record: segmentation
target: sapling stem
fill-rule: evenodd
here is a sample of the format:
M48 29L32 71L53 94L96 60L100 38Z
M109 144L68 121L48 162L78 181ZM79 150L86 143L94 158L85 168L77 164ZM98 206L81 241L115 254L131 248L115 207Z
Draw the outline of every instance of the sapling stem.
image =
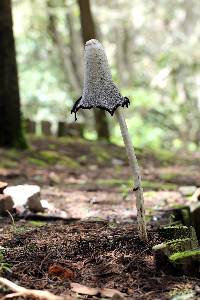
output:
M132 173L134 181L134 186L133 191L135 192L136 198L137 217L139 234L141 239L145 241L147 240L146 224L145 219L144 199L143 194L143 189L141 183L141 177L139 167L137 160L132 142L129 134L128 129L123 112L121 108L118 108L115 112L116 117L119 123L121 132L126 149L129 161L130 166Z

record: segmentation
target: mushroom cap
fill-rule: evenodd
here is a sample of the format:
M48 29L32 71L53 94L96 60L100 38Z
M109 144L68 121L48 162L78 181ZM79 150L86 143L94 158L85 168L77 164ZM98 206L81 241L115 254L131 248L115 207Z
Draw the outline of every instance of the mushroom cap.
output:
M84 77L84 85L82 97L77 100L74 105L71 112L76 114L76 113L80 108L85 109L98 108L103 109L107 111L112 115L119 106L124 106L128 107L130 103L128 98L121 95L118 89L112 80L112 76L106 55L103 47L99 41L94 39L88 40L85 45L85 54Z

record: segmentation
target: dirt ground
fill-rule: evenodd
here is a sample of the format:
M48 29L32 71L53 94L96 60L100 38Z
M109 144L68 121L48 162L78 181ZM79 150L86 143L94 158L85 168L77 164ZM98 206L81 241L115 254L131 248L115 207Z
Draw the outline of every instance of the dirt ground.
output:
M156 272L154 268L151 247L160 241L158 235L150 229L148 232L149 240L148 244L141 242L137 234L136 226L133 224L114 224L102 221L98 222L85 222L67 225L58 222L53 224L41 224L39 228L32 226L31 223L19 222L14 231L10 229L5 224L1 233L1 246L5 248L4 260L12 266L11 272L6 272L6 278L18 283L26 288L47 289L58 295L73 294L70 290L70 280L49 272L50 267L57 264L73 272L72 281L91 287L100 287L115 289L125 294L127 299L169 299L175 293L193 289L200 284L200 280L186 277L175 277Z
M9 263L9 268L3 272L3 276L25 287L49 290L58 295L74 294L71 290L70 282L75 282L90 287L108 288L115 289L125 294L125 299L199 299L200 279L184 277L175 277L155 271L153 264L152 246L161 241L155 229L148 227L149 242L145 245L138 237L136 226L136 219L135 200L131 192L132 183L124 149L113 145L99 144L88 142L49 138L45 140L37 139L32 139L30 149L23 152L0 150L1 159L0 164L0 180L7 181L10 185L22 183L37 184L42 187L42 199L46 199L56 209L62 210L68 218L77 218L81 220L69 223L64 221L49 222L16 220L14 225L9 217L0 217L0 249L3 253L3 262ZM156 208L161 208L176 204L186 204L189 198L182 195L179 188L185 185L200 186L200 159L199 154L174 156L164 152L157 154L149 152L141 152L138 148L137 153L141 166L147 215L150 216ZM54 270L55 263L72 274L67 278ZM176 298L187 294L193 292L191 298ZM88 299L93 296L79 295L82 299ZM104 298L99 294L92 299ZM1 295L8 293L0 288Z

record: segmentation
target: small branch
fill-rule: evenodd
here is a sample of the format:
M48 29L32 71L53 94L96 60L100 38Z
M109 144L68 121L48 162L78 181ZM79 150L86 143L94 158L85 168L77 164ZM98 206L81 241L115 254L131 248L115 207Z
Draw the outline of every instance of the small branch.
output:
M13 227L14 231L16 228L14 219L12 215L9 210L6 210L6 211L10 217L12 222Z
M6 299L18 297L29 297L37 299L46 300L74 300L76 299L69 296L61 297L62 296L57 296L47 291L39 290L27 289L16 284L12 282L5 278L1 277L0 278L0 284L1 284L12 290L14 293L9 294L2 298L0 299Z

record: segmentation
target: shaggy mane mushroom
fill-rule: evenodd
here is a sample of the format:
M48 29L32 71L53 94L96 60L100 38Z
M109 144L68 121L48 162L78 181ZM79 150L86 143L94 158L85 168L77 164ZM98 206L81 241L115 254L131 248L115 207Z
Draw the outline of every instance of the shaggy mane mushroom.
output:
M137 217L139 234L142 240L147 240L147 236L145 220L144 200L139 167L135 153L121 107L127 106L127 109L130 103L128 98L122 96L113 81L107 58L103 47L99 41L93 39L86 42L85 47L85 60L84 83L83 95L76 101L70 113L75 113L75 120L77 120L76 113L80 108L84 109L99 108L108 111L111 115L115 115L119 123L122 136L126 149L134 181L134 185L133 192L135 193L136 197Z

